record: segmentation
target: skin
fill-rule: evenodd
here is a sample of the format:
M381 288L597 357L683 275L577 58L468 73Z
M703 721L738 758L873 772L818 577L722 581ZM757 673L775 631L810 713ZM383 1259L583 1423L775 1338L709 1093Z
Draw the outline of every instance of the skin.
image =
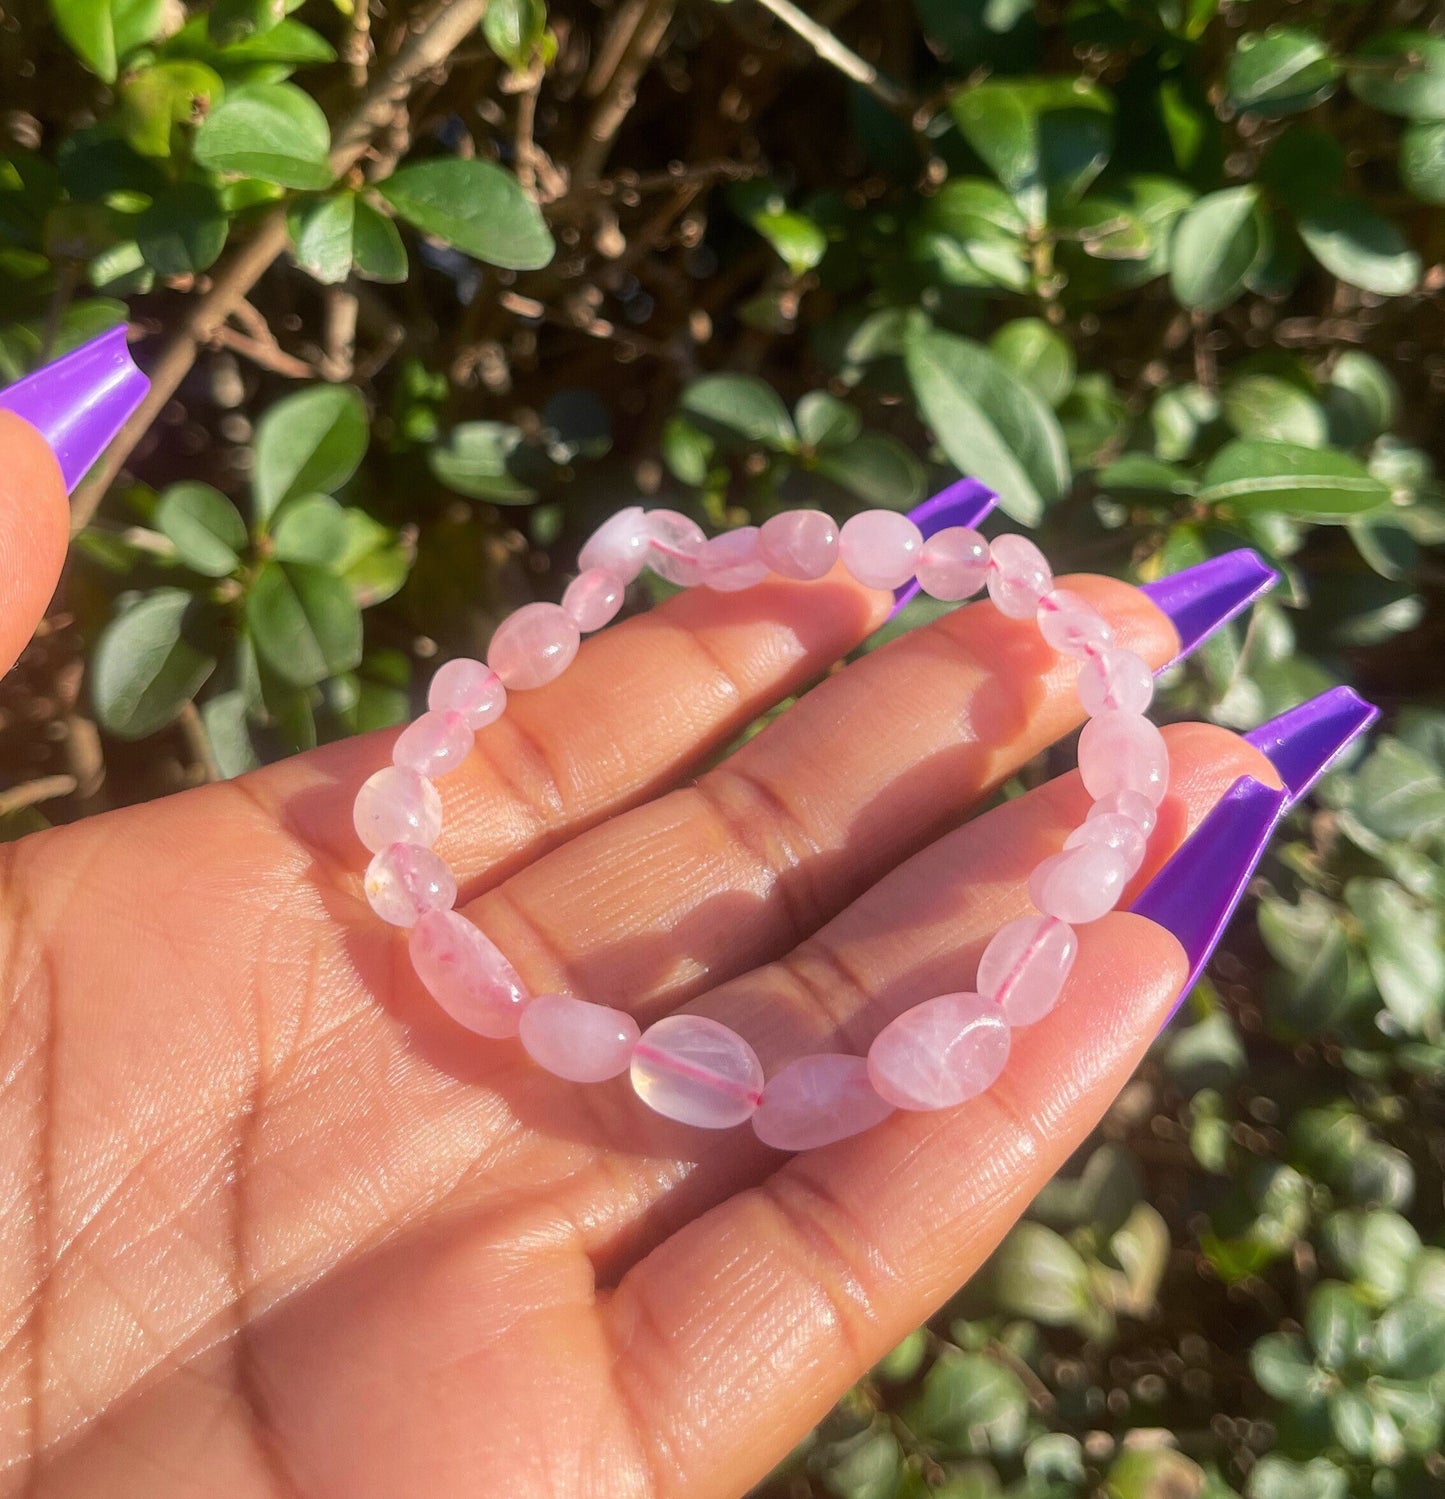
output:
M1094 1125L1132 1071L1177 993L1186 965L1171 935L1126 913L1090 925L1061 1008L1016 1036L1007 1070L992 1091L953 1112L896 1115L866 1135L792 1159L762 1147L748 1129L698 1132L649 1114L622 1080L587 1088L548 1078L511 1042L485 1041L450 1022L411 976L403 936L367 911L349 805L361 780L388 760L391 734L331 746L243 778L40 834L0 849L0 1494L130 1499L501 1495L565 1499L709 1499L740 1495L791 1448L855 1379L962 1284ZM559 684L518 696L443 787L447 824L439 849L459 874L462 907L507 952L530 986L630 1007L644 1023L681 1006L722 1018L751 1040L769 1073L808 1050L862 1051L885 1020L931 994L968 987L989 934L1028 908L1022 882L1082 816L1088 801L1073 773L968 822L987 790L1079 721L1070 673L1025 624L970 606L826 678L796 707L719 764L717 753L764 708L813 681L883 619L889 601L837 575L814 585L771 582L741 595L687 594L595 637ZM0 633L9 663L39 618L63 557L65 502L56 465L30 428L0 416L0 555L8 571ZM1173 780L1141 883L1239 774L1275 779L1258 754L1222 730L1171 728ZM1171 627L1138 592L1103 578L1071 578L1129 645L1157 663L1174 653Z

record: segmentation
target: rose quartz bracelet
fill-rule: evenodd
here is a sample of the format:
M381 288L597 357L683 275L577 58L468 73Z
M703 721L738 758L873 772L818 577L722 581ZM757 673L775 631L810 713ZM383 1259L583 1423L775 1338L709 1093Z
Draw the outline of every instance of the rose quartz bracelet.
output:
M638 1097L663 1116L711 1129L751 1122L765 1144L789 1150L812 1148L859 1133L894 1111L949 1108L989 1088L1007 1062L1012 1028L1037 1022L1055 1006L1077 954L1076 927L1110 912L1140 864L1170 775L1165 740L1144 714L1153 695L1153 673L1138 654L1113 646L1109 624L1081 596L1053 586L1051 570L1036 545L1014 534L990 542L970 527L949 527L927 538L906 515L881 509L858 514L838 528L824 512L797 509L708 540L694 522L677 512L631 507L606 522L581 550L580 573L557 603L526 604L496 628L485 663L461 658L441 666L429 687L429 709L396 739L392 764L361 787L354 807L355 830L374 856L364 878L367 900L383 920L409 929L414 970L430 994L460 1024L487 1037L517 1036L535 1063L566 1080L595 1083L628 1072ZM530 995L515 969L480 930L454 910L457 882L434 849L443 813L434 780L463 764L478 731L503 716L509 690L535 689L559 677L577 654L582 634L599 630L619 612L627 586L647 566L674 584L741 591L772 573L797 581L822 578L840 557L852 577L873 588L896 589L913 580L939 601L960 601L985 588L1002 614L1035 619L1049 646L1080 661L1078 696L1089 718L1078 745L1079 770L1093 802L1085 822L1031 876L1027 890L1038 913L1011 921L993 936L979 962L975 991L940 995L903 1012L879 1033L865 1057L821 1053L792 1061L767 1082L753 1048L729 1027L701 1015L678 1013L655 1021L644 1033L625 1011L558 994Z

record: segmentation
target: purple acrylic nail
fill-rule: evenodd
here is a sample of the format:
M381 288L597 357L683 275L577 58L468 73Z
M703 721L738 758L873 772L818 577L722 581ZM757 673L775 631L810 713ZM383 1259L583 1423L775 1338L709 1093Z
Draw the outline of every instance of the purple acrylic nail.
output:
M907 513L926 539L941 530L954 526L977 527L996 506L998 497L995 492L975 479L964 477L925 500ZM919 583L914 578L895 591L895 603L888 618L896 616L920 591Z
M1343 750L1379 717L1379 710L1348 687L1335 687L1245 734L1246 741L1262 751L1274 766L1288 790L1290 805L1299 800Z
M73 490L143 399L150 385L146 376L134 365L127 346L125 325L119 325L0 391L0 408L10 410L37 428L58 458L67 490Z
M1190 836L1159 871L1130 908L1176 935L1185 952L1190 972L1170 1013L1171 1017L1194 984L1221 937L1289 801L1288 790L1271 788L1249 776L1236 781Z
M1251 549L1239 549L1197 564L1143 586L1141 591L1170 619L1182 644L1171 665L1187 656L1195 647L1278 582L1279 574Z

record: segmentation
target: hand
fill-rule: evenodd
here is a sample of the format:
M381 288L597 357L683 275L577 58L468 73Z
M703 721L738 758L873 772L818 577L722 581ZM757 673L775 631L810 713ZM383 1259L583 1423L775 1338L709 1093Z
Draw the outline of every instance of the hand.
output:
M966 1279L1100 1117L1156 1032L1185 972L1175 939L1143 919L1116 913L1082 930L1082 952L1060 1009L1017 1036L1007 1070L992 1091L953 1112L898 1115L858 1138L790 1160L760 1146L749 1129L697 1132L651 1115L622 1081L591 1087L561 1083L532 1066L515 1043L486 1041L455 1026L417 985L401 934L373 917L359 894L366 857L349 824L355 788L388 758L390 734L336 744L244 778L49 831L0 850L0 1113L3 1491L39 1499L270 1495L648 1499L739 1495L783 1456L857 1377ZM767 584L742 595L684 594L591 640L561 682L515 701L442 790L448 819L440 850L459 875L463 906L539 992L559 989L632 1009L644 1023L682 1004L721 1017L752 1041L769 1073L805 1050L863 1050L884 1019L929 995L968 986L986 938L1025 907L1024 879L1088 805L1072 773L967 823L981 797L1077 722L1072 679L1033 629L983 605L960 610L849 666L695 782L688 779L772 703L803 688L882 622L889 601L838 576L814 585ZM12 567L0 637L13 659L54 584L66 522L58 475L27 427L0 416L0 553ZM1240 773L1277 781L1261 756L1220 729L1170 729L1173 784L1136 889ZM1069 580L1107 614L1123 642L1157 663L1173 654L1172 628L1142 596L1119 583Z

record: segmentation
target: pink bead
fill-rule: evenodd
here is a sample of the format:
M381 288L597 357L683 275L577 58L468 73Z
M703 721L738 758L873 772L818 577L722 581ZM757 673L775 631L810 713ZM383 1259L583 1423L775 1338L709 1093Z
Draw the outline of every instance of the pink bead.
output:
M1068 924L1048 916L1025 916L1007 923L992 937L980 959L976 984L978 991L998 1004L1008 1025L1016 1027L1035 1023L1055 1007L1078 952L1078 936Z
M968 527L948 527L934 534L924 544L917 568L917 578L922 590L933 598L946 601L958 601L969 597L983 588L987 580L990 553L988 543L980 533Z
M1080 669L1077 685L1079 700L1087 714L1094 716L1106 711L1114 710L1142 714L1150 705L1154 691L1154 680L1148 664L1134 652L1117 647L1103 650L1085 660Z
M1086 789L1095 800L1124 789L1140 792L1157 806L1167 791L1169 776L1167 745L1157 727L1140 714L1109 710L1092 717L1081 733L1078 750L1078 765Z
M673 1014L652 1024L637 1043L631 1057L631 1080L638 1097L653 1110L675 1120L705 1128L726 1128L746 1121L758 1106L764 1085L762 1066L749 1044L732 1030L711 1018L689 1014Z
M1028 884L1030 899L1039 911L1071 925L1081 925L1097 920L1113 908L1122 893L1128 877L1124 856L1114 849L1094 844L1085 844L1046 858L1033 871Z
M353 809L355 831L365 847L374 854L395 843L409 843L430 847L440 834L442 822L442 804L435 786L414 772L390 766L376 772L359 789Z
M606 567L592 567L584 570L567 586L562 598L561 607L584 635L601 629L617 615L624 599L626 585L619 574Z
M867 1064L874 1091L895 1107L912 1110L931 1110L952 1107L984 1091L997 1079L1007 1061L1010 1045L1010 1030L995 1002L975 993L952 993L933 998L903 1013L882 1030L870 1047Z
M497 673L480 661L459 657L447 662L438 668L431 681L428 693L428 707L435 711L459 713L474 732L501 718L506 706L506 689Z
M869 1079L866 1059L842 1054L814 1054L794 1060L766 1082L760 1105L751 1118L754 1130L761 1142L779 1150L798 1151L820 1147L865 1131L893 1113L893 1106L878 1096Z
M646 513L648 543L647 564L656 574L681 587L695 586L699 580L699 558L706 540L704 533L694 521L675 511L660 508Z
M991 542L991 558L987 585L990 596L1000 612L1011 618L1033 618L1037 613L1040 601L1052 588L1052 573L1045 558L1035 545L1020 535L1006 534Z
M376 914L389 923L400 926L412 926L428 911L449 909L455 902L457 891L455 880L446 864L430 849L411 844L395 843L375 854L368 867L364 879L364 890L369 903Z
M839 536L840 556L851 575L866 586L883 589L899 588L913 577L923 549L923 539L918 527L907 515L889 510L875 509L861 512L844 523Z
M719 535L705 542L699 557L699 578L703 585L717 591L740 591L754 586L768 576L769 567L758 555L759 527L745 526Z
M423 914L413 927L409 939L409 952L416 975L437 1003L452 1019L473 1032L496 1039L514 1035L529 997L523 981L500 951L472 922L453 910L434 909Z
M1089 818L1069 835L1065 842L1065 850L1092 844L1113 849L1124 858L1127 878L1131 878L1142 865L1146 850L1145 835L1133 820L1121 814L1115 813Z
M508 690L537 689L557 678L576 657L581 641L577 624L557 604L538 602L525 605L503 620L494 633L488 651L488 663L500 677Z
M393 748L393 762L397 767L412 770L422 776L435 777L455 769L463 763L472 748L474 735L465 718L459 713L448 710L434 711L423 714L400 734Z
M1113 630L1094 607L1072 590L1054 588L1044 595L1038 606L1037 619L1040 632L1048 644L1061 653L1078 658L1087 658L1107 648L1113 640Z
M573 1082L602 1082L627 1070L640 1033L637 1022L626 1012L574 998L554 994L536 997L520 1015L520 1041L532 1059L548 1072Z
M810 580L821 578L831 571L838 558L838 530L832 518L818 510L800 509L782 512L764 522L760 529L759 556L774 573L789 579Z
M1157 810L1155 804L1146 796L1134 791L1124 790L1108 794L1093 803L1087 815L1087 820L1117 814L1125 816L1137 826L1146 839L1152 832L1157 822Z
M647 561L648 531L645 514L641 506L632 506L622 510L603 523L582 548L578 556L578 568L583 571L596 567L606 568L628 583L637 577Z

